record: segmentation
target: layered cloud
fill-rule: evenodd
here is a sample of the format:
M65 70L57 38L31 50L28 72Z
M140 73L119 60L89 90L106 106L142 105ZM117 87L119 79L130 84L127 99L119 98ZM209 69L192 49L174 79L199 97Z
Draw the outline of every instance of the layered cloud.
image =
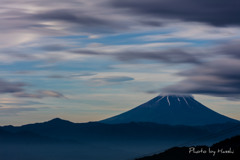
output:
M214 0L209 1L207 0L200 0L202 1L197 0L191 1L193 0L167 0L169 1L161 0L147 0L149 1L141 0L123 0L119 1L117 0L113 0L112 5L117 8L122 8L127 9L130 13L134 13L141 16L146 16L151 17L153 16L159 18L177 20L186 21L201 22L206 23L217 26L238 25L240 24L239 16L240 14L240 5L238 1L234 0L227 0L229 1L223 0L224 1Z
M9 82L5 80L0 79L0 94L6 94L10 93L12 95L16 97L23 98L43 98L48 97L63 98L64 96L64 95L58 92L49 90L41 90L35 91L32 93L28 91L25 90L27 89L23 87L31 86L25 83L19 82Z
M235 41L231 41L227 43L223 44L220 46L219 47L216 51L219 55L219 53L223 55L230 56L234 58L240 59L240 41L238 40Z
M13 93L20 92L24 90L23 87L27 85L26 84L21 82L9 82L5 80L0 79L0 87L1 85L0 90L0 94L9 93Z
M240 60L228 59L223 59L207 63L196 68L179 73L182 76L187 77L186 79L176 84L167 87L163 89L163 91L168 93L189 94L203 94L216 96L232 98L232 99L236 98L240 98L240 72L238 68L240 67Z
M219 47L209 51L208 55L212 55L216 57L212 59L197 65L196 67L178 73L179 76L185 77L185 79L175 84L162 88L163 89L148 91L151 93L163 92L173 94L200 94L216 96L221 97L226 97L229 99L240 99L240 70L239 72L240 64L239 49L238 41L234 41L231 43L227 44L219 46Z
M24 92L17 92L13 94L15 97L24 98L45 98L49 97L62 98L64 97L64 95L60 93L55 91L45 90L38 90L40 91L36 91L32 93Z
M90 73L84 72L86 73L76 74L63 75L59 75L57 74L47 76L48 78L59 79L74 79L84 77L92 76L96 75L96 73L92 73L88 72Z
M186 51L179 49L168 49L170 50L160 51L148 51L144 52L140 51L132 52L134 51L127 51L122 53L118 53L114 55L120 60L124 61L141 60L150 60L168 63L191 63L195 64L196 63L200 63L200 60L193 54L189 53Z
M119 83L123 82L132 81L134 80L134 78L126 76L107 76L109 77L94 78L90 79L92 82L98 85L102 85L111 84Z
M3 34L0 38L0 48L4 48L0 52L0 62L10 62L26 60L29 61L49 61L53 62L60 60L66 61L80 58L68 51L69 48L78 48L83 51L85 49L85 54L94 55L100 51L90 51L89 48L97 48L79 42L94 38L97 39L103 36L109 36L119 34L143 33L152 31L163 32L160 34L154 34L134 37L150 41L159 41L176 38L199 39L228 39L236 34L238 28L224 28L221 26L230 25L239 25L239 20L237 16L239 12L238 2L231 0L226 3L216 1L210 2L205 0L203 1L177 0L164 1L152 0L148 1L140 0L141 1L134 0L130 1L102 0L89 2L72 0L67 2L59 1L55 1L49 2L44 0L40 2L34 1L16 1L10 2L6 1L2 2L1 24L0 28ZM136 50L135 53L118 54L119 60L134 59L158 59L172 63L184 63L186 60L173 60L165 54L178 56L187 56L178 50L179 54L173 54L168 51L166 53L150 52L136 54L138 48L142 48L147 49L146 44L135 45ZM187 22L202 22L216 26L221 29L202 24L198 24L193 25ZM189 55L186 61L199 61ZM177 41L171 41L172 45L185 43ZM120 48L118 52L129 52ZM14 46L18 51L10 50ZM39 48L38 44L46 44ZM76 35L81 38L74 40ZM63 37L67 37L67 39L60 39ZM174 4L183 4L177 6ZM117 46L108 46L114 48ZM115 41L113 39L107 41ZM127 42L129 39L123 40ZM169 44L162 44L166 46ZM133 55L128 57L126 55Z
M239 2L232 0L220 2L216 0L209 1L205 0L200 1L184 0L120 0L100 0L86 1L82 0L58 1L54 0L50 2L45 0L39 1L8 1L2 0L1 7L0 29L3 33L0 39L0 64L10 64L6 68L18 68L18 61L28 61L30 65L24 68L38 71L47 65L53 73L48 73L44 76L59 84L58 79L75 79L85 76L84 80L102 84L108 84L126 82L136 80L132 77L124 75L115 76L91 78L94 74L68 74L54 73L61 70L78 73L78 70L88 73L90 69L95 73L110 69L106 61L110 61L111 65L139 63L143 66L147 63L170 65L176 70L186 64L188 68L181 69L186 71L178 74L179 78L184 76L184 80L173 86L168 86L153 92L158 92L162 91L176 93L206 94L210 95L228 97L233 96L238 98L238 75L240 74L237 70L240 56L239 51L239 41L231 41L240 37L239 27L240 23L239 17L240 11ZM10 82L0 79L0 94L7 93L19 98L44 98L48 97L63 98L63 94L50 88L28 90L28 85L24 83ZM104 59L103 65L94 65ZM36 81L33 76L26 81ZM35 83L41 88L41 83Z
M174 63L178 64L185 63L190 63L194 64L201 63L201 59L197 59L200 54L201 53L196 53L192 51L187 51L183 49L176 48L174 49L168 49L152 50L148 50L144 51L137 49L134 50L136 51L130 50L125 50L118 52L112 52L88 50L84 50L80 49L72 51L71 52L76 54L89 55L102 56L106 56L113 57L121 61L128 62L139 60L148 60L160 62L169 63Z
M15 116L20 113L22 112L26 112L39 111L37 110L39 109L30 107L28 108L0 108L0 115L3 116Z

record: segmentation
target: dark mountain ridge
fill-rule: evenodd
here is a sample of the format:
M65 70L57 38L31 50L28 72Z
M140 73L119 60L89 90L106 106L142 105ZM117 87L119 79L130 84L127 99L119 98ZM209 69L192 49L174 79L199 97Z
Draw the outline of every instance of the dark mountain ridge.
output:
M199 146L181 147L177 147L171 148L167 150L164 152L150 156L145 157L136 159L137 160L177 160L175 159L182 160L187 160L185 159L194 160L238 160L240 156L240 135L225 140L212 145L213 146L207 147L209 146ZM199 151L199 153L196 152Z
M2 130L13 133L17 133L25 131L34 133L50 137L59 138L67 138L74 139L80 141L89 140L94 141L98 140L100 141L104 141L107 139L113 139L121 141L123 139L128 139L132 141L135 140L163 140L187 139L195 138L200 135L210 134L206 130L199 128L188 126L175 126L146 122L135 122L123 124L106 124L97 122L79 123L75 123L57 118L47 122L31 124L18 127L10 126L1 127ZM178 135L174 134L178 131Z
M46 122L25 125L16 127L12 126L6 126L0 127L0 133L8 134L31 133L33 134L61 140L67 140L81 143L86 142L104 142L106 143L111 141L120 142L124 140L128 140L129 142L144 141L154 142L173 141L177 141L181 142L193 141L197 143L202 142L211 142L212 138L214 141L221 140L225 138L240 134L240 123L226 123L210 125L198 126L171 125L154 123L150 122L135 122L119 124L108 124L97 122L79 123L75 123L57 118L54 119Z

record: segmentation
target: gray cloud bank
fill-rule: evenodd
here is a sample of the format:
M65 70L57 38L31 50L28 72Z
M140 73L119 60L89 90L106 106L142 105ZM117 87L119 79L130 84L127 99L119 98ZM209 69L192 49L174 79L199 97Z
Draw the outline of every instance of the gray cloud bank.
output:
M134 78L126 76L110 76L108 77L98 78L94 78L90 79L93 81L100 82L115 83L122 82L130 81L134 80Z
M135 80L134 79L134 78L127 76L104 76L106 77L92 78L91 77L90 81L92 85L100 86L109 85L113 85L125 83L131 81Z
M123 0L119 1L119 0L112 1L112 5L117 8L121 8L128 9L129 12L137 14L141 16L146 15L152 17L156 17L168 19L172 19L185 21L202 22L217 26L236 25L240 24L239 14L240 16L240 2L236 0L221 0L223 1L215 0L169 0Z
M83 50L84 51L79 50L74 53L81 54L88 54L101 56L110 55L120 60L125 62L137 60L151 60L159 62L164 62L170 64L194 64L194 67L183 72L178 73L178 76L181 76L185 78L184 80L176 84L171 85L161 89L149 91L149 93L157 93L162 92L172 94L200 94L216 96L221 97L226 97L229 99L240 99L240 50L239 41L231 41L233 42L226 43L213 47L208 50L204 50L201 54L195 51L191 51L189 48L181 49L170 49L163 51L134 51L129 51L114 53L109 53L89 51ZM105 78L101 79L101 78L97 81L103 81L107 82L111 80Z
M17 82L10 82L0 79L0 93L13 93L23 91L23 87L27 85L25 83Z
M168 63L192 63L194 64L201 63L199 59L193 54L188 52L181 49L168 49L170 50L160 51L148 51L150 52L144 51L146 52L141 51L131 52L133 51L128 51L120 53L115 54L116 57L120 60L124 61L141 60L150 60L163 62Z
M39 12L35 14L30 15L30 19L39 21L40 22L60 22L65 26L70 28L75 31L83 31L93 33L112 33L120 30L124 30L128 29L128 27L122 23L121 23L115 19L113 19L109 16L104 15L106 16L95 14L87 14L82 10L78 10L82 8L77 9L68 8L64 9L58 9L41 12Z
M196 64L201 63L201 60L198 58L199 54L200 53L194 53L190 51L187 51L183 49L175 48L176 49L171 49L155 51L141 51L136 49L136 51L131 51L125 50L127 51L113 52L109 52L107 53L102 51L100 52L91 50L79 49L71 51L72 53L79 54L87 55L104 56L110 56L122 61L127 62L129 62L139 60L148 60L160 62L169 63L174 63L178 64L185 63Z
M60 98L64 98L64 95L60 93L55 91L45 90L39 90L32 93L27 92L25 88L23 87L30 86L25 83L19 82L11 82L4 80L0 79L0 94L5 94L9 93L16 97L25 98L40 98L51 97Z
M181 75L186 77L186 79L176 84L167 87L163 89L164 92L182 94L182 93L187 94L203 94L217 96L222 97L226 97L234 99L235 98L240 98L240 60L228 59L221 59L223 60L219 60L212 62L206 63L194 69L188 70L189 71L178 73Z
M236 41L228 44L223 45L215 50L216 52L211 54L222 54L223 58L219 58L199 64L195 68L187 70L183 72L177 74L186 78L178 83L166 87L162 89L149 91L149 93L154 93L163 92L173 94L200 94L216 96L221 97L226 97L233 100L240 99L240 48Z
M15 116L19 113L24 112L29 112L30 110L30 112L34 111L38 111L38 109L36 108L32 108L28 107L30 108L1 108L0 111L0 115L3 116Z
M40 98L38 99L43 98L52 97L59 98L63 98L64 96L64 95L60 93L55 91L45 90L39 90L41 91L36 91L32 93L22 92L17 92L13 94L15 97L26 98Z

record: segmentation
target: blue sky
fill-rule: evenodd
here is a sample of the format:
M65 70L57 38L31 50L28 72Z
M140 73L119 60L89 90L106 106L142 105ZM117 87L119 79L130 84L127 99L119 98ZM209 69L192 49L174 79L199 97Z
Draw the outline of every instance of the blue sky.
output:
M147 1L141 0L124 1L108 0L71 0L67 1L59 0L48 1L44 0L40 1L33 0L11 1L1 0L0 30L1 34L0 41L0 119L1 125L11 124L16 125L48 120L57 117L77 122L97 121L130 109L160 94L193 94L197 100L214 110L233 118L239 119L240 80L240 51L239 42L240 35L239 6L236 1L207 1L173 0L169 1L161 0L151 0ZM176 3L185 5L176 5Z

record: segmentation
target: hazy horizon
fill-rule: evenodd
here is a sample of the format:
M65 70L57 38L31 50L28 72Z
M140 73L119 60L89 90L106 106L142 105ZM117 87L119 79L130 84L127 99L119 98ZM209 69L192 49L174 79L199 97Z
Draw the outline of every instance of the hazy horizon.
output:
M117 113L119 114L108 115L110 116L102 118L101 119L91 120L91 119L87 121L77 121L71 120L71 116L70 119L66 119L66 118L62 116L54 117L50 117L50 119L46 119L38 121L34 121L34 120L30 122L25 123L9 124L8 123L1 125L3 126L10 125L17 126L21 126L27 124L31 124L41 122L39 123L44 122L50 121L57 118L58 118L69 121L75 123L84 123L93 122L97 122L104 119L109 118L111 117L125 112L136 107L138 106L136 106L132 108L128 108L130 109ZM223 113L217 112L219 113L225 116L227 116L227 115L222 114ZM232 117L230 117L228 116L230 118L234 118L232 119L240 120ZM211 108L215 111L217 111L213 109L215 108ZM139 105L141 105L140 103ZM210 108L209 106L208 108ZM195 97L194 98L195 100Z

